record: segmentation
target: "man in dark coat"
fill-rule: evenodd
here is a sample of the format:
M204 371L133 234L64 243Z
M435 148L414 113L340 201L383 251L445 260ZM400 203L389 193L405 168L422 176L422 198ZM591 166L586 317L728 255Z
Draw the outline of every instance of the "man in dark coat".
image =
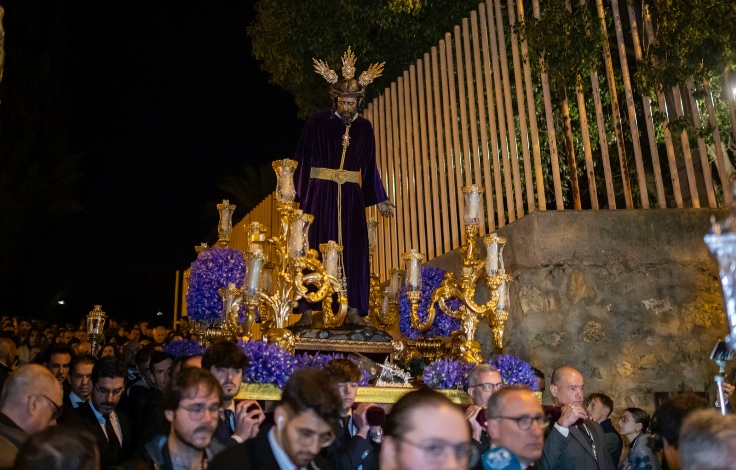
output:
M247 470L251 469L264 470L327 469L331 467L319 454L322 448L329 446L334 439L333 426L339 421L342 402L335 383L325 371L313 369L301 369L293 373L285 385L280 403L274 410L275 425L268 430L264 430L255 438L224 450L210 463L209 470Z
M127 367L122 361L112 356L108 356L97 361L92 372L92 392L89 400L81 404L74 411L63 416L60 424L73 429L83 429L88 431L94 436L97 443L102 468L114 467L124 461L132 455L133 447L130 422L127 416L116 411L117 405L125 389L125 382L127 374Z
M555 406L561 407L561 416L554 425L545 440L544 448L542 456L538 463L540 470L615 470L606 442L603 430L598 423L588 418L588 414L583 406L584 388L584 380L581 374L575 369L569 366L561 366L554 370L551 380L550 391L554 399Z

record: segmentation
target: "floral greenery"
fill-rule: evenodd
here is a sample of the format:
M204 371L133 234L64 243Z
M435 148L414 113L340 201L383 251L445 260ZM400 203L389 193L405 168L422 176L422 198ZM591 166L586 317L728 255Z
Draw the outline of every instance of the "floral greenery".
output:
M201 252L191 266L188 292L186 297L188 314L191 319L206 324L211 324L220 320L223 307L222 300L217 289L226 287L233 282L238 288L242 286L246 271L244 258L242 252L236 249L221 247L214 247Z
M248 364L243 372L243 380L245 383L268 384L272 384L282 389L290 376L297 367L298 363L297 359L291 354L274 343L267 343L264 341L253 340L245 342L239 339L238 344L248 358Z
M441 389L452 389L465 390L467 387L467 382L468 374L473 370L474 365L466 362L448 358L442 358L435 361L425 368L422 378L426 385L432 388Z
M248 364L243 373L243 379L244 383L272 384L282 389L290 376L295 370L306 368L324 369L332 359L345 358L342 353L324 354L317 353L313 355L306 353L295 356L273 343L269 344L263 341L251 340L247 342L240 340L238 344L248 358ZM368 386L371 374L361 367L362 377L359 382L359 386ZM354 362L360 366L358 362L350 358Z
M488 363L496 367L499 371L505 384L509 385L514 384L525 385L536 391L538 387L535 374L530 364L512 355L498 355L489 359Z
M400 318L400 329L402 334L406 337L413 340L421 338L448 337L453 331L457 331L460 327L460 321L453 318L443 313L437 305L436 310L435 321L429 330L423 333L411 326L410 313L411 305L406 296L405 288L402 288L399 302ZM425 321L431 301L432 292L438 288L443 280L446 271L440 268L424 266L421 268L422 282L422 288L418 313L420 321ZM460 306L460 301L456 299L452 299L447 302L448 307L456 309Z
M476 365L450 358L442 358L432 363L424 369L422 377L426 385L432 388L443 389L455 389L466 390L468 383L468 376ZM538 387L533 369L528 363L512 355L501 355L490 358L488 363L498 368L504 383L508 385L515 384L525 385L536 391Z
M202 355L206 349L195 340L183 339L183 340L171 342L163 347L163 351L173 355L178 358L191 356Z

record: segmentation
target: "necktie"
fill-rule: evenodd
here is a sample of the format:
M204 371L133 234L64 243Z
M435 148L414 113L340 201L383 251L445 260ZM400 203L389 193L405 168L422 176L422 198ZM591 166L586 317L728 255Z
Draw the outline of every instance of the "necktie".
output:
M120 449L121 445L113 426L110 415L105 415L105 429L111 448L116 455Z
M344 435L345 439L349 439L352 437L350 431L350 415L341 418Z
M234 412L231 410L228 409L224 410L224 415L227 426L231 433L234 432L234 428L233 423Z

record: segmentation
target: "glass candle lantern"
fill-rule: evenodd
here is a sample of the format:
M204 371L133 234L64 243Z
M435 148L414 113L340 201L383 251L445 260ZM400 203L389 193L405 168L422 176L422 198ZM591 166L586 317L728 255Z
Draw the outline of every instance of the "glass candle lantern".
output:
M295 210L292 216L290 225L288 245L288 255L293 258L306 256L309 247L307 235L309 227L314 218L309 214L305 214L300 210Z
M338 277L339 272L338 271L340 253L343 251L343 247L332 240L329 240L328 243L320 244L319 248L322 254L322 259L323 265L327 274L334 277Z
M486 261L485 268L487 276L492 276L498 274L499 264L499 238L496 233L491 234L491 235L484 237L484 243L486 247Z
M255 295L256 291L260 283L261 273L265 260L265 256L261 253L248 253L245 255L246 265L246 273L244 285L244 291L246 295L251 296Z
M470 224L477 225L481 223L482 203L482 196L485 189L479 185L469 185L462 188L464 196L464 222L466 225Z
M412 249L411 252L402 254L402 258L405 262L405 270L406 272L405 283L407 291L421 291L422 284L421 269L421 264L424 258L423 254L419 253L416 249Z
M218 235L221 240L229 240L232 230L232 216L235 209L236 205L228 203L230 200L224 199L221 204L217 204L217 208L220 214L220 222L218 226Z
M264 293L269 296L273 294L273 275L275 267L274 263L268 261L263 264L260 279L260 290Z
M377 246L377 228L378 224L375 219L372 218L367 221L368 240L369 250L374 251Z
M101 310L101 305L95 305L93 310L88 313L87 318L87 333L90 335L100 335L103 331L106 318L105 312Z
M282 160L273 161L272 165L277 177L276 199L280 202L294 202L296 194L294 182L294 173L299 163L290 159L284 159Z
M393 299L398 299L400 293L401 285L406 271L396 268L392 268L390 272L390 278L388 290L388 295Z

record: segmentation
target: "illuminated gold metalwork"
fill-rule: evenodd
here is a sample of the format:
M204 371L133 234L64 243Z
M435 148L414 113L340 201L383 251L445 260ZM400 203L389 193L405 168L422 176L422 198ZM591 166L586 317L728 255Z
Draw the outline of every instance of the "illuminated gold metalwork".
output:
M229 203L229 200L225 199L221 204L217 204L217 208L220 213L220 221L218 227L218 234L219 238L216 245L219 246L225 247L229 246L230 238L232 231L232 215L237 206Z
M87 331L90 344L90 353L95 356L96 356L103 342L104 338L103 332L106 319L107 318L105 312L101 310L101 305L94 305L94 309L87 314Z
M382 75L385 62L371 64L359 77L358 82L362 88L364 88ZM315 72L322 76L329 84L333 85L338 82L338 77L336 73L329 65L326 61L312 58L314 65ZM348 49L342 57L342 75L345 80L349 80L353 79L356 70L354 66L357 58L348 46ZM365 90L358 90L357 93L362 95Z

